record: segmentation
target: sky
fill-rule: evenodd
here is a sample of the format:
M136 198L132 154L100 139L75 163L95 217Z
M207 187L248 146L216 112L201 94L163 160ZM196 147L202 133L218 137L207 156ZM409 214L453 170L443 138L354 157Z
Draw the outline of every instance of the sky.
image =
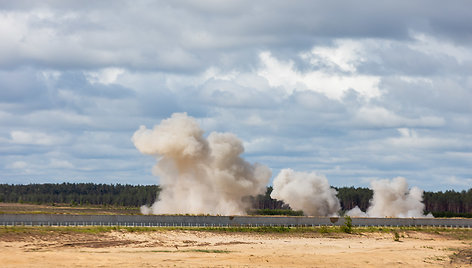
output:
M232 132L242 140L245 147L244 158L251 163L257 162L270 167L274 178L283 167L325 175L333 186L367 187L372 179L406 177L410 185L433 191L472 188L472 1L346 1L277 1L211 0L133 1L0 0L0 182L13 184L79 182L135 184L159 184L159 179L150 173L156 159L139 153L131 141L132 134L142 125L150 128L177 112L185 112L196 119L207 135L212 132Z

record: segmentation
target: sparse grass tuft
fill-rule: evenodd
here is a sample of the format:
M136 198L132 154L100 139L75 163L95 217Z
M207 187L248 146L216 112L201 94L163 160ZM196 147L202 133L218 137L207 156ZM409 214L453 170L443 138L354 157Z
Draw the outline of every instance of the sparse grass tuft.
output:
M202 249L192 249L188 250L185 250L185 252L194 252L211 253L229 253L232 251L222 250L218 250Z
M350 233L348 234L352 233L352 229L353 225L352 226L352 221L351 217L347 216L344 217L345 221L344 219L344 224L340 226L341 231L345 233Z
M321 226L320 228L319 226L318 232L323 234L325 233L329 233L330 231L330 229L326 226Z
M397 242L400 242L400 236L398 232L399 231L394 230L393 233L393 240Z

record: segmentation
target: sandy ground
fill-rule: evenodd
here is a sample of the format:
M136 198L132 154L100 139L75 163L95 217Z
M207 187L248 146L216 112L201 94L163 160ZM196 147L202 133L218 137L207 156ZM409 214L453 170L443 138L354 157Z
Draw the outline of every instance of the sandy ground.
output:
M107 233L95 234L62 233L58 231L39 234L0 234L0 267L7 267L388 267L471 267L472 241L468 239L463 240L427 233L409 231L401 234L400 242L395 242L391 233L339 234L320 234L314 233L292 234L217 233L177 230L171 231L139 232L126 232L116 231Z

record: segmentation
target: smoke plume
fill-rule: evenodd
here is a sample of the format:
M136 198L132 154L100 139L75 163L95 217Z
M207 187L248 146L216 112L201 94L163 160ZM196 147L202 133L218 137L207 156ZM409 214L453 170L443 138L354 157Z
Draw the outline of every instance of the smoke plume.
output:
M142 153L154 156L157 162L153 169L153 174L159 177L162 189L157 200L151 207L143 206L140 210L145 214L170 214L177 213L239 215L244 214L249 205L243 199L247 196L252 196L264 193L266 184L271 176L271 172L268 167L257 164L252 165L240 157L244 150L242 143L233 133L211 133L207 138L203 137L204 132L199 126L194 118L190 117L185 113L175 113L168 119L164 120L152 130L142 126L134 133L132 140L137 149Z
M398 177L391 180L375 180L371 182L371 187L373 191L373 197L370 201L370 206L364 214L357 206L348 212L347 215L361 217L398 217L402 218L409 217L432 217L431 214L425 216L423 212L425 205L422 203L423 199L423 190L416 187L409 189L406 179L402 177Z
M336 196L337 192L335 189L331 188L327 180L324 176L311 173L297 172L291 169L283 169L273 181L273 190L271 194L272 198L281 200L289 204L292 209L297 210L302 210L305 215L314 216L332 216L336 215L340 209L340 202Z

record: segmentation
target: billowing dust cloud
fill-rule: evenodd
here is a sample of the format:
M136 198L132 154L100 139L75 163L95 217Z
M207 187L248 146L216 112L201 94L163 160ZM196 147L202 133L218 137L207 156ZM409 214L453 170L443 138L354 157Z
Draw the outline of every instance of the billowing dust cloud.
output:
M324 176L313 173L297 172L291 169L283 169L273 181L273 190L271 194L272 198L281 200L289 204L292 209L297 210L302 210L306 216L332 216L336 215L340 209L340 203L336 195L337 193L335 189L331 188L327 180Z
M416 187L408 188L408 184L405 178L401 177L398 177L391 180L375 180L371 182L371 187L373 191L373 197L370 201L370 205L366 212L362 212L357 206L351 210L347 212L347 215L361 217L398 217L402 218L407 217L432 217L431 214L425 216L423 212L425 205L422 203L423 199L423 190Z
M150 207L144 206L140 209L145 214L174 214L178 213L236 215L245 214L249 204L243 200L245 196L253 196L264 193L272 173L267 166L256 164L250 164L240 157L244 150L242 143L234 134L212 132L207 138L203 137L204 132L199 126L194 118L190 117L185 113L175 113L168 119L164 120L152 130L142 126L134 133L132 140L137 149L142 153L152 155L156 158L157 162L153 169L153 174L159 177L162 189L159 195L159 199Z

